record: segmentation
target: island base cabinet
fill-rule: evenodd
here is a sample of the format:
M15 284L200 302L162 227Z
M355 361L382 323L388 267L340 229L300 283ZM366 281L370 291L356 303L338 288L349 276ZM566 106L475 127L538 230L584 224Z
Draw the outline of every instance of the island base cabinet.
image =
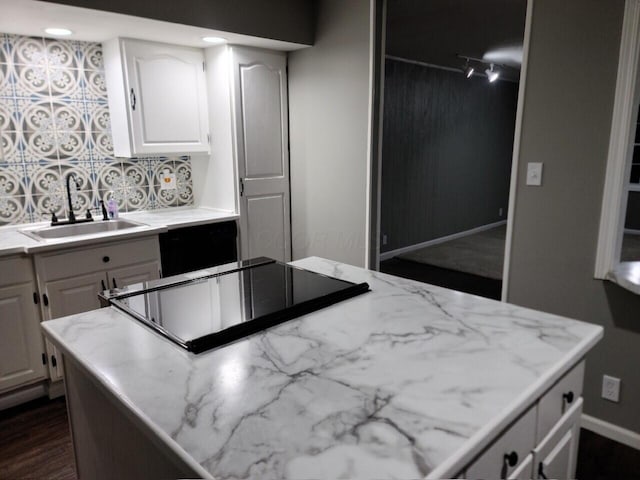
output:
M157 433L145 433L146 426L123 406L116 406L115 400L110 399L101 387L92 381L82 369L65 359L65 384L68 412L78 479L109 480L116 478L124 479L201 478L203 474L197 472L157 438Z
M553 478L575 478L580 428L580 421L583 403L583 399L579 398L577 402L569 409L558 423L534 450L534 478L538 479Z

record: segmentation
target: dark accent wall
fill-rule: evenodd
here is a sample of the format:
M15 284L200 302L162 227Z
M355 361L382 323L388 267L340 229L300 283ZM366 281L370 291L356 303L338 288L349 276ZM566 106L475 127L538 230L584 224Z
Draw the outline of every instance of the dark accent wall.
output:
M314 36L314 0L137 0L43 0L49 2L112 12L237 33L309 45L313 44ZM135 36L133 31L131 36Z
M629 193L625 221L625 228L630 229L636 230L640 230L640 192L634 191Z
M584 397L584 413L640 433L640 376L637 369L640 364L640 297L610 282L594 279L595 260L614 99L624 0L534 0L532 25L523 110L522 131L515 204L510 268L507 277L509 302L602 325L604 329L604 338L587 357ZM620 402L615 404L600 397L603 373L622 379ZM544 162L543 186L526 187L526 162Z
M506 219L518 88L516 83L499 81L489 85L486 77L475 76L470 79L459 73L396 60L386 59L382 162L381 233L387 236L387 244L381 246L382 253ZM504 215L498 215L501 207Z

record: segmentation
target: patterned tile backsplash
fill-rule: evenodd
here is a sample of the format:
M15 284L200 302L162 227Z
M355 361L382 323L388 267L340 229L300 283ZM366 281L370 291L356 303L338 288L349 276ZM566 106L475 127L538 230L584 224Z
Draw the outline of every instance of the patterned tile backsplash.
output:
M67 216L65 181L68 174L74 173L81 188L72 190L72 201L77 215L83 215L88 208L97 208L99 200L106 200L112 191L121 211L145 210L193 204L193 189L190 158L185 156L124 159L116 159L113 154L107 94L104 76L101 45L97 43L57 40L0 34L0 225L24 223L49 219L53 210L59 218ZM161 179L167 173L175 173L177 189L160 190Z

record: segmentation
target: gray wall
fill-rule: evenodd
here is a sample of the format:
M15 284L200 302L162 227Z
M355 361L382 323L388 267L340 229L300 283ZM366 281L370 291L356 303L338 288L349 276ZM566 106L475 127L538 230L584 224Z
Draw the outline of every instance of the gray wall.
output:
M387 236L387 244L380 247L383 252L408 246L506 219L518 90L517 83L499 81L489 85L485 76L468 79L460 72L454 72L388 59L386 63L383 143L381 232Z
M313 0L239 0L43 0L49 2L107 11L160 20L279 40L305 44L313 44Z
M292 221L292 251L293 259L316 255L360 266L367 264L366 253L368 202L367 195L369 156L369 125L371 38L369 0L322 0L318 2L316 41L313 47L291 53L289 59L290 157Z
M624 0L534 0L530 52L525 89L522 132L514 214L514 232L509 275L508 301L518 304L599 324L605 327L604 340L588 355L585 390L585 413L640 433L640 373L640 298L613 284L593 279L598 231L613 105ZM622 379L620 404L600 399L602 374L609 374ZM544 162L543 187L525 187L526 162Z

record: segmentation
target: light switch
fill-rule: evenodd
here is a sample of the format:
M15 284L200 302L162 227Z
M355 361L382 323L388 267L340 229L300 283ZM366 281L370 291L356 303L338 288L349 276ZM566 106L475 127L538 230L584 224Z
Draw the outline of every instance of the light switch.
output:
M533 186L542 186L542 179L543 163L539 162L529 162L527 165L527 170L526 185Z

